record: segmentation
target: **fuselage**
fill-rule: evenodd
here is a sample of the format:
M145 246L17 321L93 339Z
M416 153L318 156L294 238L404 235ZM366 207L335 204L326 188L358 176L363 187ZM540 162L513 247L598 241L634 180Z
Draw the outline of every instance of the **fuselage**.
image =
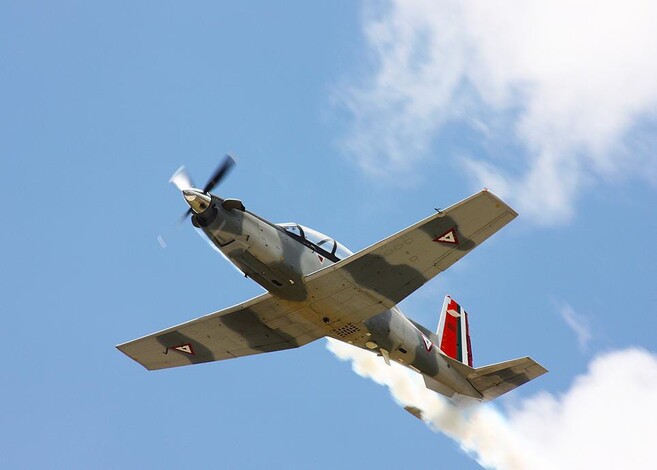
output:
M351 252L331 238L306 227L294 223L275 224L245 209L239 200L224 200L213 196L208 208L193 216L192 221L225 256L245 275L259 284L273 295L289 302L298 302L310 307L311 312L313 303L305 288L304 279L311 274L349 257ZM463 376L451 368L435 344L437 338L430 331L407 318L396 306L360 323L344 323L339 320L339 311L333 319L323 314L309 315L304 319L323 329L325 335L380 355L386 362L394 361L404 365L437 382L432 388L448 396L456 393L469 396L478 396L477 392Z

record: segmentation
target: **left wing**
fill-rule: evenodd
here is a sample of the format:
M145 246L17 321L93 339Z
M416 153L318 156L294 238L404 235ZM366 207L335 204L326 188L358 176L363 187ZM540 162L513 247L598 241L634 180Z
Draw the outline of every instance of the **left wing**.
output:
M226 359L298 347L324 336L321 330L306 320L306 315L313 314L301 304L288 302L274 297L269 294L264 294L246 302L117 346L118 349L148 369L153 370Z
M330 324L353 323L360 322L391 308L432 278L452 265L516 217L517 213L503 201L486 189L417 223L412 226L377 243L340 262L309 275L305 280L310 304L313 310L328 319Z

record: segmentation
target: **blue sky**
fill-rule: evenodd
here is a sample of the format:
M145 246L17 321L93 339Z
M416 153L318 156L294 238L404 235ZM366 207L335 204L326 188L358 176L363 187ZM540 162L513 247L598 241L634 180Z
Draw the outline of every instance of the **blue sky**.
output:
M657 392L657 359L655 354L657 254L655 131L657 96L657 53L649 32L656 10L646 1L627 8L604 2L592 15L584 2L529 3L525 8L445 1L424 3L290 2L275 6L267 2L114 2L110 5L21 1L0 3L0 152L5 168L0 202L5 216L1 247L0 302L5 360L0 398L0 465L4 468L359 468L363 466L385 468L512 468L483 445L432 431L396 405L385 388L353 373L349 363L338 361L321 340L297 350L149 374L113 348L116 344L239 302L261 292L205 244L189 225L175 226L186 205L168 179L183 162L199 186L229 150L239 162L218 193L243 200L247 208L275 222L295 221L332 235L353 250L361 249L486 186L506 198L521 216L475 252L404 301L402 307L409 316L434 329L444 294L450 293L470 311L475 365L483 365L530 354L551 372L502 399L491 409L500 414L504 432L525 433L532 456L561 454L560 468L577 467L577 453L560 442L535 436L559 434L587 449L612 443L644 464L646 436L654 435L657 410L646 398ZM589 416L604 416L602 423L568 414L584 395ZM626 426L630 429L625 441L612 432ZM517 441L494 446L515 451ZM160 233L168 240L166 250L156 242ZM586 427L610 430L602 438Z

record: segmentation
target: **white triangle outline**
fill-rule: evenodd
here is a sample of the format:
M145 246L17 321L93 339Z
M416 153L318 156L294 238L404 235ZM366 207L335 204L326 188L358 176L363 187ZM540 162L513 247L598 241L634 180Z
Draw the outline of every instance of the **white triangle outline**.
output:
M422 338L425 345L426 350L429 351L430 351L433 345L433 343L423 334L422 333Z
M174 349L181 352L192 355L195 354L192 352L191 345L189 344L185 344L183 345L177 346L172 349Z
M439 242L452 243L456 243L456 239L455 237L454 230L451 230L439 238L438 239Z
M456 227L455 227L450 230L442 235L433 239L434 242L439 242L451 244L459 244L458 239L456 233Z

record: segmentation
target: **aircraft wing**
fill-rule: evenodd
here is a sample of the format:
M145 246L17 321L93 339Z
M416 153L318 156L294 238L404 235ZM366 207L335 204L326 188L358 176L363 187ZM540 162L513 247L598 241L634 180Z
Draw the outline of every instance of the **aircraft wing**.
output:
M335 264L309 275L305 280L310 304L313 310L325 316L331 322L346 323L363 321L394 306L432 278L452 265L516 217L517 213L502 200L486 189L462 201L423 220Z
M263 294L246 302L146 336L117 346L118 349L148 369L153 370L214 361L298 347L325 335L303 317L311 313L302 304L287 302L267 294Z

